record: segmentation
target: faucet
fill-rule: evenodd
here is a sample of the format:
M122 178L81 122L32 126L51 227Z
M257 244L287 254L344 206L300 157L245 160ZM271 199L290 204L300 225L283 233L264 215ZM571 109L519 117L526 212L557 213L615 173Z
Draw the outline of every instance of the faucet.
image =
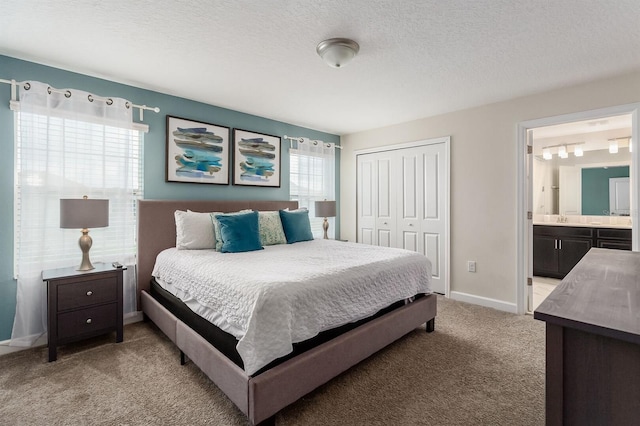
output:
M558 216L557 222L560 223L567 223L568 219L565 215L562 214Z

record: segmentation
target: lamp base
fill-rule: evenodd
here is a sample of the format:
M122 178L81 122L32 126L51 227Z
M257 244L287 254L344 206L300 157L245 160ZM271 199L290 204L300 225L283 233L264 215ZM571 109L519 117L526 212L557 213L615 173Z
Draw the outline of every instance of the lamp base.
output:
M324 238L324 239L328 239L328 235L327 233L329 226L329 224L327 218L325 217L323 222Z
M92 238L88 234L89 230L85 228L86 229L82 229L82 235L79 240L79 245L81 249L82 253L82 260L80 266L75 270L80 271L87 271L95 269L90 260L89 255L89 251L92 245Z

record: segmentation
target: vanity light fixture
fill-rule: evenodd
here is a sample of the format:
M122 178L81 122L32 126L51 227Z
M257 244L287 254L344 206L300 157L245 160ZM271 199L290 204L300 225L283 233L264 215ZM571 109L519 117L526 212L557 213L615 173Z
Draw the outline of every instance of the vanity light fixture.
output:
M543 154L543 158L546 160L551 160L552 158L552 154L550 149L549 148L545 148L542 150Z
M609 140L609 153L613 154L618 153L618 143L616 139L611 139L613 140Z
M578 145L576 145L574 149L574 156L577 157L582 157L584 153L582 147Z
M558 148L558 156L563 159L569 158L568 157L567 147L564 145L563 145Z

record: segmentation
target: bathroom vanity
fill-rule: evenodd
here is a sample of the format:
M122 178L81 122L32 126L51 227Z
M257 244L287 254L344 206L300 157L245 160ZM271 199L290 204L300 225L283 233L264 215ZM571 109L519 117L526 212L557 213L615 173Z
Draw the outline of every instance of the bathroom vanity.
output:
M631 250L631 226L619 225L585 224L575 223L559 223L549 222L542 224L533 224L533 275L563 279L567 274L582 258L592 247L625 250Z

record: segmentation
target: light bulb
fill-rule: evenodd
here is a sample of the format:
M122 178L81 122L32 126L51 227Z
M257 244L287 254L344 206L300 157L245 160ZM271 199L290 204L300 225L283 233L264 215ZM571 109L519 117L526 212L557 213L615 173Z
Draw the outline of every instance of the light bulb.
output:
M610 140L609 143L609 153L614 154L618 152L618 144L616 140Z
M574 153L575 157L582 157L583 155L583 150L581 146L576 146L574 150Z
M546 160L550 160L552 159L552 155L551 152L549 148L544 148L543 151L543 158Z
M568 157L568 153L565 145L558 147L558 156L563 159L569 158Z

